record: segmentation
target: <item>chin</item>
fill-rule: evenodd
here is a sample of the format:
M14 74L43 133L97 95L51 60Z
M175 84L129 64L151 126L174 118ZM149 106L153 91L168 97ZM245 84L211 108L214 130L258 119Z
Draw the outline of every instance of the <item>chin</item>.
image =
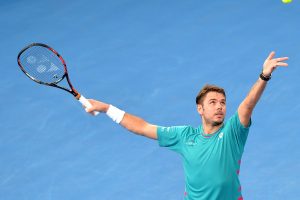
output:
M222 121L217 121L213 122L213 126L218 126L222 124L223 123L223 119Z

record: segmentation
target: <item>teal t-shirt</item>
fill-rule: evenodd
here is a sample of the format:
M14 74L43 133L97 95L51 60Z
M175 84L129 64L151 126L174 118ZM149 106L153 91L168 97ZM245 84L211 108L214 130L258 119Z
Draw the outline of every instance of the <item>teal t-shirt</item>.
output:
M242 125L236 112L219 130L212 134L205 134L203 131L202 126L195 128L188 126L158 127L157 131L159 146L166 147L178 153L182 156L185 175L185 185L186 185L184 197L185 200L242 200L241 188L239 180L239 174L241 159L251 123L246 128Z

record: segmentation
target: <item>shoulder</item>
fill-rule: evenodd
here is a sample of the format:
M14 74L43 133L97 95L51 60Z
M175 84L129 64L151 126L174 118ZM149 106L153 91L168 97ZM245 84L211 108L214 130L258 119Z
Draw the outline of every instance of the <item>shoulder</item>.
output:
M199 128L195 128L190 125L185 125L181 126L172 126L168 127L158 126L157 131L158 135L161 136L166 135L164 136L170 135L168 136L174 136L182 138L188 137L195 134L199 132L198 129Z
M182 142L186 141L186 139L191 137L191 135L195 133L195 129L191 126L175 126L165 127L159 126L157 127L157 131L158 141L160 146L169 147L173 149L179 149L182 143Z
M235 134L248 133L250 129L251 123L251 119L248 126L244 126L241 122L239 118L238 112L234 112L236 113L234 114L225 122L224 129L226 132L230 132Z
M158 131L158 132L165 133L175 133L173 132L180 133L187 133L192 132L196 129L194 128L193 127L188 125L183 125L185 126L168 126L170 127L159 126L157 127Z
M244 126L241 122L238 112L237 111L228 119L229 120L225 123L233 127L236 127L244 129L249 129L251 125L251 118L248 125L249 126Z

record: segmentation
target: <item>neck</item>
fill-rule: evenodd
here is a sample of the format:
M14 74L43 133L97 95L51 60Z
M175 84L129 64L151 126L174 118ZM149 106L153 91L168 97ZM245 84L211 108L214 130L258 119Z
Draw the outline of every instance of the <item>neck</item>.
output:
M224 124L222 123L218 125L216 125L205 123L203 123L203 130L205 134L212 134L216 132L216 131L220 129L220 127Z

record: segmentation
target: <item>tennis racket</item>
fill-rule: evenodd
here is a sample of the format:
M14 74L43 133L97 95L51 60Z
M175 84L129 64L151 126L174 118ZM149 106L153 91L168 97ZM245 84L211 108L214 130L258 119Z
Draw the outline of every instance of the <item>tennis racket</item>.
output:
M18 64L21 70L32 80L40 84L55 87L66 91L71 94L84 106L88 108L92 106L88 100L75 89L71 83L68 73L66 64L64 60L61 55L57 53L54 49L45 44L39 43L32 43L22 49L19 53L17 58ZM64 78L68 82L69 88L58 85ZM93 114L96 115L100 113L95 111Z

